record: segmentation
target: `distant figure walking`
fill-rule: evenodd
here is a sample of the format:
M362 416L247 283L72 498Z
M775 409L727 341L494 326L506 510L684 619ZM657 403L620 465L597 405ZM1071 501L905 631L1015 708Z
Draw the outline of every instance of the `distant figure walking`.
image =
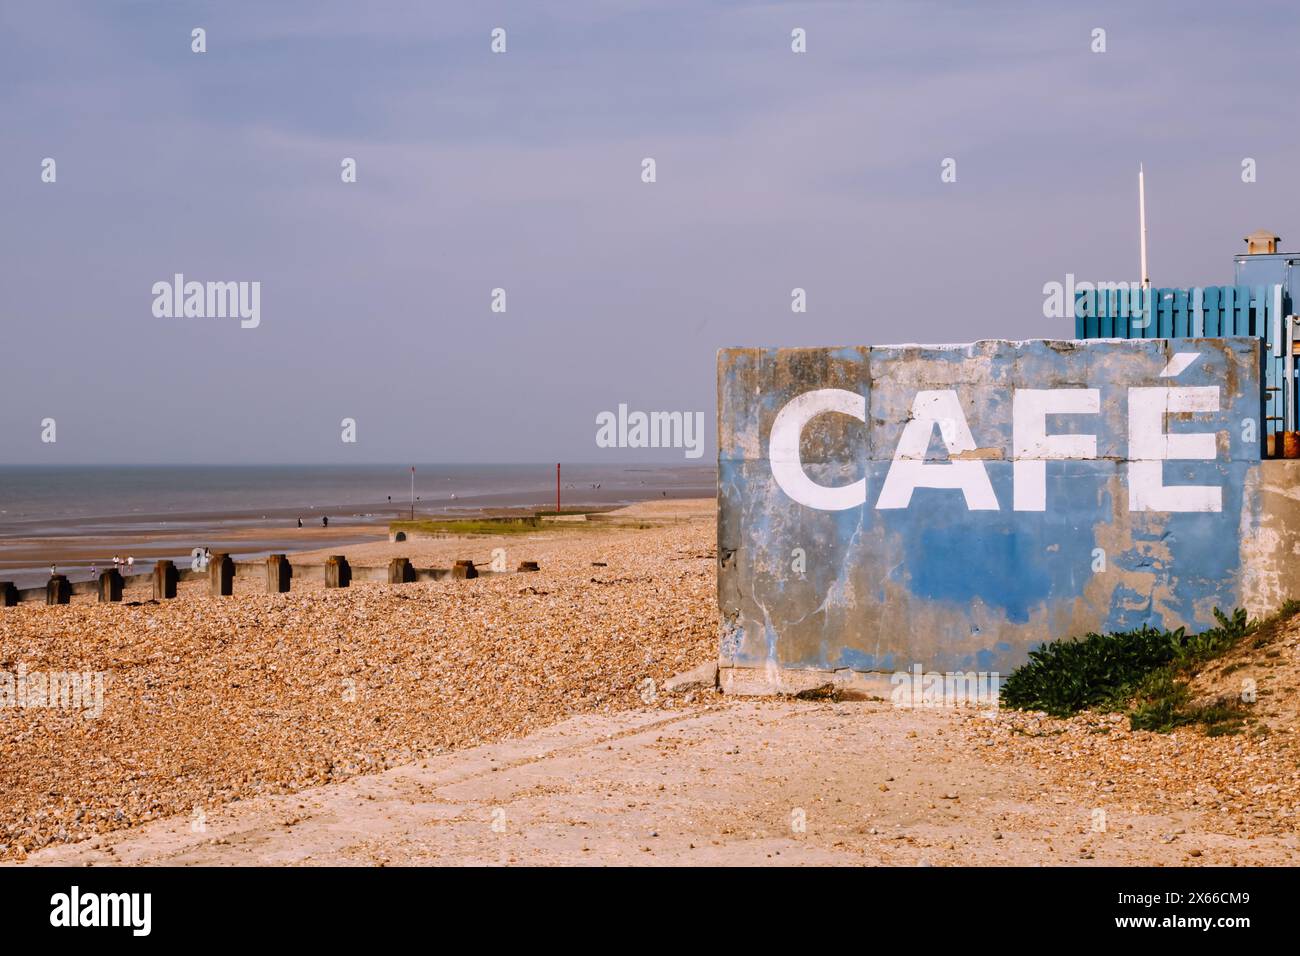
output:
M91 580L95 580L97 577L97 567L93 562L90 566L90 576Z
M302 517L298 517L297 522L297 527L301 529L303 526L303 522L301 518Z
M128 568L128 572L133 571L134 560L133 556L128 555L126 559L126 564Z
M52 563L50 567L50 572L51 576L55 576L57 573L57 569L56 565Z
M328 528L329 521L328 516L322 516L322 523L323 527Z

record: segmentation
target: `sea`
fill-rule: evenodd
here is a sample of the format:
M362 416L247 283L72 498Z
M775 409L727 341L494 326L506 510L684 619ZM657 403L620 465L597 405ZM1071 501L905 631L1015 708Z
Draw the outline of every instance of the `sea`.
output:
M553 509L556 497L556 464L417 464L382 465L186 465L0 466L0 578L26 588L48 577L50 562L42 550L61 557L68 570L88 571L92 565L102 569L115 553L138 553L152 557L188 554L175 542L200 542L216 551L224 536L237 532L239 558L304 546L299 539L277 536L273 529L319 526L326 517L337 525L382 526L394 518L467 516L504 509ZM653 499L715 496L717 471L713 465L689 464L644 465L562 464L560 472L561 507L616 506Z

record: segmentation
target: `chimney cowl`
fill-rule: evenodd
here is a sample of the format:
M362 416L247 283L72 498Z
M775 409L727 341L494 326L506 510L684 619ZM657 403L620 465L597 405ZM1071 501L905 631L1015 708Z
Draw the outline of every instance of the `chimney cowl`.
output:
M1268 230L1262 229L1254 232L1245 238L1248 255L1276 254L1281 237Z

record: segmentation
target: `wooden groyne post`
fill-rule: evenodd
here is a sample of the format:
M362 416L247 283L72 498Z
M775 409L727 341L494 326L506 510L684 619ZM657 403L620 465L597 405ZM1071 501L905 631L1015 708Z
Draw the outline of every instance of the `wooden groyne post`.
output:
M235 573L235 563L227 553L213 553L209 563L209 591L212 596L231 596L233 592L233 580Z
M71 596L71 585L66 576L61 574L55 574L48 580L46 588L46 603L49 605L68 604Z
M116 568L101 571L98 578L98 599L100 603L110 603L122 601L123 585L123 577Z
M156 561L153 572L153 599L160 601L175 598L177 593L178 572L173 562L165 559Z
M351 581L351 569L345 555L330 555L327 560L325 566L325 588L345 588L349 586Z
M289 593L292 574L292 566L285 554L272 554L266 558L266 587L268 593Z
M416 580L415 570L411 564L409 558L403 557L390 559L388 570L388 584L402 584L412 582Z

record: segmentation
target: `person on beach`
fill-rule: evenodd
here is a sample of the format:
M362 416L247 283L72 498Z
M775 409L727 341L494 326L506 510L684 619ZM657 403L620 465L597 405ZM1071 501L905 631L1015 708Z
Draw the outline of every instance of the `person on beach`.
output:
M128 555L126 559L126 563L129 574L133 570L134 560L133 556Z
M92 581L96 579L97 575L97 567L93 562L90 566L90 577Z
M298 517L297 522L297 527L301 529L303 526L303 522L301 517Z
M322 516L322 523L323 527L328 528L328 520L329 522L328 516Z
M50 567L50 573L53 578L57 573L57 569L56 565L52 563Z

